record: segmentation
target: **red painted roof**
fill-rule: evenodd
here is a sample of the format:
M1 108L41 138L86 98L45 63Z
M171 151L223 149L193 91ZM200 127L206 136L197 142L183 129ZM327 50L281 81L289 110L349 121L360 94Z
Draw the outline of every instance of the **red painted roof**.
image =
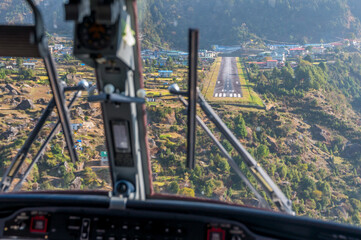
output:
M306 49L304 48L294 48L290 49L290 51L303 51Z
M267 62L278 62L278 60L267 60Z
M337 42L333 43L330 43L330 45L336 46L340 46L344 44Z
M248 62L248 64L266 64L266 62Z

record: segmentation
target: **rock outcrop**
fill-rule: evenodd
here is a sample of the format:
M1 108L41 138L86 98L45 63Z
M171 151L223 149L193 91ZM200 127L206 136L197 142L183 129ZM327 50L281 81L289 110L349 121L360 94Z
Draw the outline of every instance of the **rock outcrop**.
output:
M28 99L24 99L26 100L21 101L21 103L17 105L18 106L14 109L18 110L21 110L34 109L34 105L32 101Z

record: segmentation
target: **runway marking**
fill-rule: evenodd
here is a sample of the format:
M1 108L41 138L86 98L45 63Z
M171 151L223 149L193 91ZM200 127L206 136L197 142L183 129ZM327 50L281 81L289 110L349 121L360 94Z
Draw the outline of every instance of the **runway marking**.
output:
M221 66L219 70L218 77L214 91L214 95L212 95L216 98L240 98L242 97L241 88L241 84L240 79L237 73L238 73L237 66L237 62L235 58L227 57L223 58L222 59Z

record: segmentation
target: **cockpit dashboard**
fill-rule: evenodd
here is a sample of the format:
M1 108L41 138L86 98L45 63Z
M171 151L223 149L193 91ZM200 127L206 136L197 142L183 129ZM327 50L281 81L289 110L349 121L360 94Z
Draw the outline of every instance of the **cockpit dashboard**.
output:
M124 240L133 239L167 239L171 240L190 239L223 240L227 239L234 240L252 239L256 240L287 239L337 239L354 240L361 239L361 230L354 227L298 217L294 217L274 212L236 206L210 203L186 201L180 201L157 199L142 201L114 199L104 195L28 194L6 194L0 197L0 239L50 239L111 240L120 239Z

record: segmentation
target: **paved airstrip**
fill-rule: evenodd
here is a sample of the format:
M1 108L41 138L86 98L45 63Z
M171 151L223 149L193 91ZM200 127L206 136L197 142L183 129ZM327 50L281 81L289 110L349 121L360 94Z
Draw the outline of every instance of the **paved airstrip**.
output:
M217 81L214 91L213 96L217 98L223 98L227 97L236 98L241 98L242 96L242 92L241 85L238 73L236 58L234 57L223 57L221 63L220 70L218 74Z

